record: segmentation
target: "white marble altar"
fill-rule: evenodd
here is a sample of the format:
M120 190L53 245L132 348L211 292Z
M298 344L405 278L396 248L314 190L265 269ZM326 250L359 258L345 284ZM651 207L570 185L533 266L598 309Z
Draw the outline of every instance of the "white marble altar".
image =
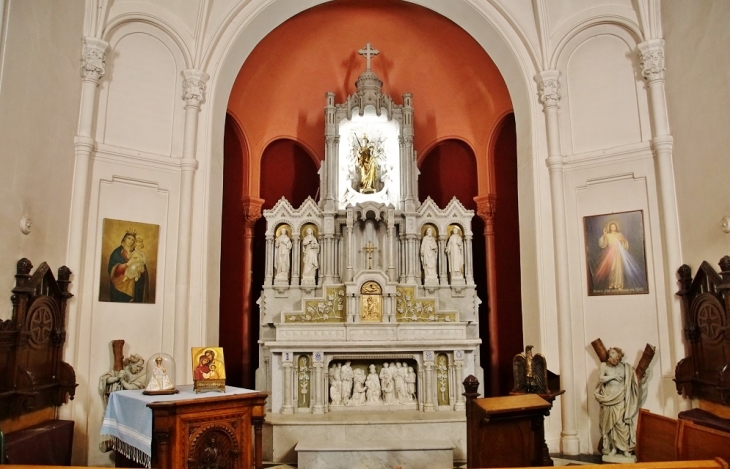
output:
M367 414L383 410L403 412L397 420L406 425L413 419L413 412L463 412L465 404L461 382L471 373L484 382L479 360L478 303L474 281L471 221L474 214L454 198L442 209L430 198L421 203L418 197L418 172L413 144L413 97L405 92L401 105L382 93L382 83L368 65L377 52L368 44L361 52L368 64L356 83L357 90L342 103L335 103L335 93L327 93L325 108L325 157L320 172L320 201L308 199L297 209L283 198L263 214L267 223L266 274L261 296L260 359L256 388L270 390L269 413L300 416L333 413ZM413 431L413 439L424 439L421 431ZM289 424L277 418L278 431Z

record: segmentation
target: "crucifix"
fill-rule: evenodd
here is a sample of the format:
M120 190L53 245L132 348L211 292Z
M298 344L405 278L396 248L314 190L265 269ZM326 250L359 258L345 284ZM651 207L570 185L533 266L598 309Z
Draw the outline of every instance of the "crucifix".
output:
M365 48L358 50L358 54L366 57L366 70L370 70L370 63L371 57L379 54L378 50L371 47L371 43L367 42Z
M368 266L367 269L370 270L372 269L373 252L378 249L376 247L372 245L371 241L368 241L367 245L362 249L367 253Z

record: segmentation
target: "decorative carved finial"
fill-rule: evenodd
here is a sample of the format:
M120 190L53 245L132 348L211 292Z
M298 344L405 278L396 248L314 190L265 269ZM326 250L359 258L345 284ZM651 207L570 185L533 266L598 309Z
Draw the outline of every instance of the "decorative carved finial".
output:
M17 263L17 274L20 275L29 275L31 270L33 267L32 263L26 258L21 258Z
M468 398L474 398L479 395L477 391L479 386L479 382L477 378L473 375L469 375L462 383L464 387L465 391L464 395Z
M64 265L58 269L58 277L59 281L63 281L67 282L70 280L70 276L72 272L68 267Z
M725 255L719 262L719 265L722 271L725 272L730 271L730 256Z
M370 70L371 67L370 64L371 57L375 56L379 54L379 50L372 48L370 43L368 42L364 48L359 50L357 54L364 56L366 59L366 70Z

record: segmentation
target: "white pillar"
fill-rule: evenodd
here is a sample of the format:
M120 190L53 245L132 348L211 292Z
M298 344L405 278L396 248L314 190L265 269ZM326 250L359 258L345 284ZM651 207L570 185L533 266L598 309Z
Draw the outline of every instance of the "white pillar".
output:
M182 157L180 162L181 174L177 254L176 262L175 315L174 358L177 363L185 363L189 358L190 349L188 345L189 325L189 302L191 257L190 253L192 233L193 192L194 178L198 165L196 158L196 147L198 128L198 117L205 93L206 83L209 77L205 72L193 69L183 70L183 99L186 101ZM185 367L178 367L177 382L185 382L187 373Z
M315 384L312 396L313 400L312 411L315 414L323 414L325 408L324 401L325 391L324 393L325 385L323 379L323 367L324 365L322 359L323 355L322 351L314 353L314 360L313 364L314 370L314 376L313 380ZM319 360L316 359L319 355Z
M284 391L282 408L280 412L283 414L293 414L294 410L292 401L293 391L292 387L293 375L293 362L291 358L288 361L284 359L282 364L283 370ZM291 354L283 353L284 356L288 355L291 357Z
M562 397L561 415L562 421L561 444L563 454L579 454L580 450L577 432L575 402L572 343L568 265L569 265L564 192L563 159L560 153L558 103L560 99L559 88L559 70L546 70L535 76L539 92L539 99L543 106L546 124L548 153L547 164L550 176L551 197L553 217L553 234L555 249L555 264L558 323L560 374L567 392Z
M465 410L465 399L463 395L464 390L463 387L463 379L464 353L461 349L454 351L454 368L455 372L454 383L454 392L456 399L454 410L459 411Z
M77 282L71 285L75 296L68 303L68 331L64 358L79 369L79 347L81 342L90 338L90 330L88 322L80 322L82 291L82 276L84 261L84 246L86 222L86 212L93 151L95 147L95 141L92 137L93 123L96 116L97 89L101 78L105 75L105 56L109 43L93 37L83 37L82 42L82 62L81 71L82 83L77 134L74 140L75 150L75 157L68 239L68 247L66 265L76 273ZM59 411L62 418L72 418L77 421L77 428L85 428L88 405L84 404L84 392L76 392L76 399L67 406L61 406Z
M672 344L672 362L676 364L683 356L683 344L680 300L674 295L677 290L676 271L682 263L681 245L672 157L673 141L670 131L664 84L664 39L652 39L638 44L642 74L647 84L652 120L652 148L656 162L657 178L660 195L660 209L662 213L662 224L664 239L664 257L666 261L664 266L669 307L671 312Z
M434 383L433 379L434 369L435 353L432 351L426 351L423 356L424 358L424 412L434 412L436 409L433 401L434 391Z

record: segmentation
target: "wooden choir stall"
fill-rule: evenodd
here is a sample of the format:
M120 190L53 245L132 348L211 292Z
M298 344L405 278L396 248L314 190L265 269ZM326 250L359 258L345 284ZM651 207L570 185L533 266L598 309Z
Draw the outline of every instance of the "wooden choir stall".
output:
M5 435L3 460L0 464L29 464L70 465L74 422L56 419L56 408L74 397L76 382L75 372L70 365L62 361L62 350L66 338L65 321L67 300L72 296L68 291L71 272L66 266L59 268L57 280L48 265L44 261L31 276L32 263L24 258L17 262L16 284L12 291L12 319L0 322L0 429Z

